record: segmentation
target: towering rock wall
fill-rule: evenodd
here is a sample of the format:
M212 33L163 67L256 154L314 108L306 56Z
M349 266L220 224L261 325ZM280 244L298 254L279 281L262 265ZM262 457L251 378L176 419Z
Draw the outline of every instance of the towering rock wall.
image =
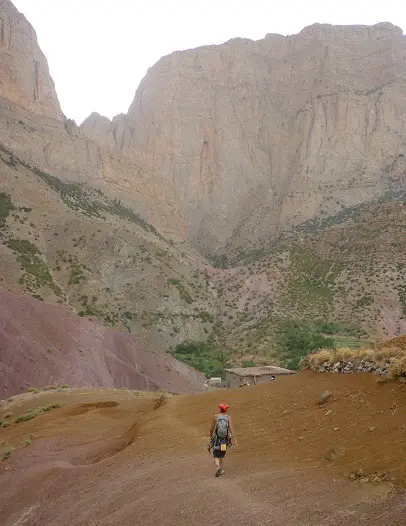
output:
M114 143L93 141L65 116L61 110L46 60L39 47L34 29L9 0L0 0L0 143L30 165L65 179L82 183L88 183L103 190L107 194L123 200L160 229L172 235L180 235L184 230L183 214L179 214L179 204L171 188L164 187L160 178L148 169L138 165L129 157L125 158L112 152Z
M252 244L312 217L335 213L344 207L381 196L388 190L405 186L406 122L406 39L398 27L386 23L373 26L338 27L326 25L314 25L293 36L268 35L259 42L236 38L222 45L174 53L161 59L147 74L140 85L127 116L121 116L106 129L106 121L92 117L92 130L86 121L82 127L91 137L109 147L114 143L114 151L162 177L162 184L173 187L184 209L187 238L206 254L228 244L234 246Z
M7 0L0 0L0 104L5 107L18 112L28 112L39 118L43 118L50 122L54 120L56 125L64 120L57 97L53 80L50 76L47 61L45 57L38 46L35 31L22 14Z
M241 246L260 245L262 240L313 217L332 214L348 206L375 198L406 185L406 40L400 28L386 22L372 27L314 25L293 36L268 35L262 40L234 39L222 45L177 52L163 58L149 70L139 87L127 115L119 115L112 121L93 113L78 129L61 111L45 59L38 46L33 29L8 0L0 0L0 142L32 164L66 179L89 183L130 204L165 234L187 240L205 254Z

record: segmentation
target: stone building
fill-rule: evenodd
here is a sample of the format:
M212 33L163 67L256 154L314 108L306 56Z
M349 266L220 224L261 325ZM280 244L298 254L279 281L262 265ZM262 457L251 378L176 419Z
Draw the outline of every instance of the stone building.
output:
M272 381L283 375L295 374L295 371L289 370L284 368L273 366L264 366L260 367L234 368L225 370L225 379L227 388L234 388L246 385L254 385L271 382Z

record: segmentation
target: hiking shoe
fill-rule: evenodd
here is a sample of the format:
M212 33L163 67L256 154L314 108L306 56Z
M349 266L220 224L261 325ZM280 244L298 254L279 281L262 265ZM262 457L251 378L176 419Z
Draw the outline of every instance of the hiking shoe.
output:
M221 476L224 472L224 470L220 468L218 468L215 475L217 477Z

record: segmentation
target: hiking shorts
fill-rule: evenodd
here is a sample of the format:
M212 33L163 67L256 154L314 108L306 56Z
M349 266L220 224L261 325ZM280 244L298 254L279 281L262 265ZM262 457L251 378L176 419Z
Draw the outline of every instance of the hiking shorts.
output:
M219 449L213 449L213 457L216 458L224 458L226 454L226 451L222 451Z

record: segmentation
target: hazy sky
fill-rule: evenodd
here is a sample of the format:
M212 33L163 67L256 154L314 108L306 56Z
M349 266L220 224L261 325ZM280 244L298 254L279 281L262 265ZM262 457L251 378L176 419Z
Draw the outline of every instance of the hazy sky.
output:
M73 118L79 123L94 110L111 118L118 113L127 111L139 83L146 72L160 57L173 51L209 44L218 44L237 36L255 39L263 38L267 33L293 34L316 22L339 24L373 24L385 21L390 21L406 30L406 5L405 0L188 0L14 0L14 4L23 12L36 29L40 45L47 57L63 110L68 117Z

